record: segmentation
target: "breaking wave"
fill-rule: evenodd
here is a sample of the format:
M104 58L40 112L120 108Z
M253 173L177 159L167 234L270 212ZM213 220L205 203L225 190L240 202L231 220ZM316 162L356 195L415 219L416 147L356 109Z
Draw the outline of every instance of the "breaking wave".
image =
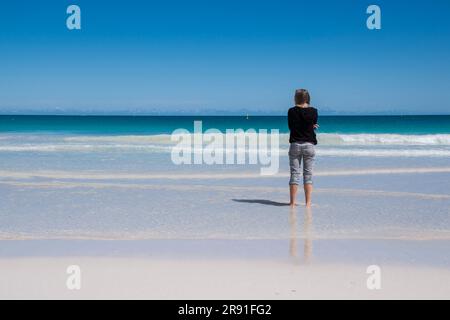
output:
M60 152L117 152L170 153L179 140L168 134L150 135L103 135L99 136L91 135L0 135L0 152L41 152L45 153ZM420 135L380 134L349 134L323 133L318 135L319 146L316 154L324 156L383 157L450 157L450 134ZM225 143L226 138L222 135L223 143L218 143L223 146L222 152L258 152L255 146L243 148L230 149ZM289 134L280 134L279 141L279 149L280 155L286 155L289 147ZM193 153L202 152L202 148L198 151L194 145ZM210 135L206 134L202 139L207 140ZM264 137L265 141L270 142L269 137ZM204 146L209 144L205 141Z

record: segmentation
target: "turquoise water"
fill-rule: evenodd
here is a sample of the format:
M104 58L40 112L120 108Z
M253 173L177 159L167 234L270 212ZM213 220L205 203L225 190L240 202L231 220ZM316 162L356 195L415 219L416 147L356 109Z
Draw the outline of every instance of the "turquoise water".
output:
M281 133L288 133L287 120L285 116L250 116L247 120L246 116L184 116L180 117L174 116L16 116L2 115L0 119L0 133L15 133L26 132L89 134L168 134L178 128L184 128L193 131L193 121L200 119L203 123L203 131L213 127L220 130L241 128L246 130L250 128L259 129L279 129ZM450 134L450 115L442 116L321 116L319 133L366 134L375 134L379 133L390 134Z

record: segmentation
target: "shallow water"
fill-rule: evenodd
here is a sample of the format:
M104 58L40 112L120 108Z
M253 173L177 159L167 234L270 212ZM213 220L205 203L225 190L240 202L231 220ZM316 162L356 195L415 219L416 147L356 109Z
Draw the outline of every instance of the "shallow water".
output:
M171 159L171 151L174 145L168 134L172 127L190 123L190 118L174 119L164 118L159 124L155 119L105 118L105 123L95 128L98 118L74 119L20 118L14 127L11 118L2 117L0 131L0 191L2 202L0 209L0 239L7 239L283 239L290 237L292 226L289 221L292 214L286 205L288 175L287 134L280 135L279 171L273 176L260 176L261 164L174 165ZM313 221L308 228L312 236L319 239L355 238L372 239L450 239L450 133L447 127L450 117L438 118L441 124L426 134L430 118L384 118L361 119L345 118L324 118L322 125L326 133L320 133L315 168L315 185ZM263 117L250 120L256 128L283 121L283 117ZM209 117L204 128L216 125L221 128L233 123L231 118ZM304 237L302 229L306 227L299 207L295 237ZM156 123L153 134L147 133L149 124ZM252 150L237 150L248 157ZM245 124L246 119L236 118L237 124ZM115 127L116 134L107 131Z

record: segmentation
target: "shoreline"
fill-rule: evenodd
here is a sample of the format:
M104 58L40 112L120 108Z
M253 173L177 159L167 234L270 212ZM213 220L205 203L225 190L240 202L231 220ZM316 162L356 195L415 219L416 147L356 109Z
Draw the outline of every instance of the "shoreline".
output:
M259 261L264 260L278 262L288 262L302 257L310 263L319 265L326 264L369 264L373 262L386 263L390 265L407 265L413 263L418 267L446 267L450 269L450 255L443 255L442 252L450 252L450 240L410 240L388 239L317 239L305 236L282 239L159 239L137 240L0 240L0 259L39 258L45 258L54 259L76 257L162 259L173 260L196 259L213 260L224 259L240 261Z

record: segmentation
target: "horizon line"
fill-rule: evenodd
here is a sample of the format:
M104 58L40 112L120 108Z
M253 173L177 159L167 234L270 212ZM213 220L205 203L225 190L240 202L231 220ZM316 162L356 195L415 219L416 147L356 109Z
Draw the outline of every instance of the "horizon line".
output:
M248 117L287 117L287 115L281 114L241 114L200 114L177 114L133 113L0 113L0 116L57 116L62 117L66 116L75 117L86 117L90 116L95 117L118 117L122 116L137 117L195 117ZM340 114L329 113L319 114L323 117L358 116L369 116L373 117L382 116L394 116L399 117L406 116L450 116L450 113L439 113L417 114L371 113L366 113L362 114L356 113L344 113Z

